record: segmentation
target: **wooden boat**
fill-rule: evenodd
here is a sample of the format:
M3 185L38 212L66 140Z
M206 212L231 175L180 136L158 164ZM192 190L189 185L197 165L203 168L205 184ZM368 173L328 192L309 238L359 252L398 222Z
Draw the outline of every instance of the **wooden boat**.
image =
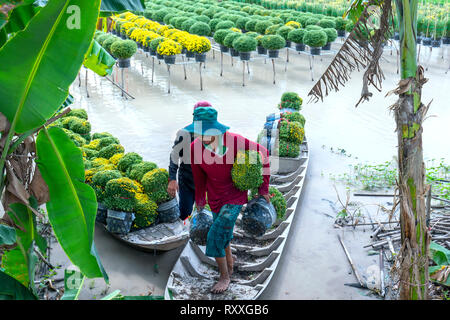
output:
M189 299L200 300L213 300L217 299L224 300L232 299L245 300L253 300L258 298L271 281L279 262L290 231L290 229L304 184L309 160L308 146L306 138L301 145L301 151L299 157L295 159L270 156L271 168L272 173L272 164L280 163L275 173L271 174L270 185L275 187L282 193L287 202L287 210L283 220L277 220L273 227L262 236L255 238L247 235L241 227L241 215L236 223L233 239L231 243L232 252L238 257L228 290L221 294L213 294L209 290L218 279L217 265L214 259L205 255L205 247L196 245L191 241L186 245L169 276L165 291L165 299L185 300Z
M105 231L109 233L115 238L134 248L141 250L150 252L159 251L168 251L179 247L185 245L189 238L189 223L187 219L185 222L180 220L170 223L162 223L139 230L131 232L127 234L119 234L110 232L106 227L106 225L98 222L96 223L104 228Z

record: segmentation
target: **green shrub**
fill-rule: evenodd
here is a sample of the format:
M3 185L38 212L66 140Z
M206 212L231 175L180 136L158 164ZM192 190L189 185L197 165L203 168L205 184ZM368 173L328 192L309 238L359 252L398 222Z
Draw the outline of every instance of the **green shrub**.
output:
M101 148L99 152L98 153L98 157L109 159L114 155L119 153L123 153L124 151L124 147L119 144L114 143L102 148Z
M155 201L158 205L165 202L169 201L171 198L167 192L168 182L168 173L166 169L161 168L159 169L155 169L144 174L141 181L144 188L144 190L151 200Z
M106 137L99 139L98 146L98 150L102 149L103 148L112 144L120 144L119 138L118 140L117 138L110 136L112 137Z
M305 44L311 47L322 47L326 45L327 43L327 34L322 30L310 30L305 33L303 41Z
M202 22L208 24L209 24L210 20L211 20L208 16L204 15L200 15L195 18L195 19L200 22Z
M313 17L312 18L308 18L305 23L304 25L306 26L311 25L317 25L319 23L320 19Z
M98 154L98 151L96 150L83 147L82 150L86 155L86 158L90 160L91 159L96 158Z
M111 53L111 48L112 44L116 42L117 41L122 40L118 37L116 36L114 36L107 39L103 42L102 47L109 53Z
M164 22L164 17L171 12L169 9L163 8L165 9L162 9L155 11L152 15L153 20L155 20L161 23Z
M238 38L244 36L240 33L236 32L232 32L227 35L226 36L223 42L223 46L224 45L227 47L232 48L233 46L233 41Z
M269 192L270 200L275 209L277 213L277 218L279 219L283 219L285 215L286 211L287 205L286 201L282 193L275 187L270 186L272 187L269 187Z
M229 20L219 22L216 26L216 31L222 29L229 29L235 27L235 23Z
M350 20L349 20L346 22L345 29L347 32L351 32L352 31L354 27L354 23Z
M202 22L198 22L194 24L193 24L189 31L190 34L195 34L201 36L209 36L211 33L211 29L207 23Z
M74 117L76 118L69 122L69 126L68 129L83 136L89 134L91 130L91 125L89 121L76 117Z
M327 37L327 43L329 43L335 41L338 35L336 29L332 28L325 28L322 30L326 33Z
M300 44L303 43L303 38L306 31L305 29L295 29L291 31L290 31L288 35L288 40L292 41L292 42Z
M171 21L170 21L172 25L173 25L178 29L182 30L182 26L185 21L189 19L190 18L183 16L181 16L177 18L176 19L173 24L171 19Z
M323 28L317 25L309 25L305 27L306 31L317 30L323 30Z
M126 59L130 58L135 54L137 50L137 46L135 42L131 40L118 40L111 45L111 52L113 56L119 59Z
M216 42L222 45L224 45L224 40L227 35L231 33L235 33L232 30L228 29L219 29L221 30L217 30L214 34L214 37L213 37L215 41Z
M104 41L111 37L111 35L109 34L103 34L99 36L98 36L96 40L100 45L102 45Z
M247 36L255 38L259 36L260 35L256 32L249 32L245 33L245 36Z
M345 30L346 24L346 20L341 17L336 17L338 18L335 18L336 29L339 30Z
M107 182L113 179L117 179L122 177L121 173L117 170L106 170L102 171L99 171L94 174L92 178L92 182L91 186L92 186L96 194L98 203L99 202L103 202L105 194L105 189Z
M292 122L285 120L281 120L280 122L279 135L280 140L284 140L290 142L298 144L302 143L304 136L304 130L300 123L298 122Z
M223 20L219 19L211 19L209 23L209 25L212 31L215 31L216 29L217 24L221 22Z
M253 37L244 35L239 37L238 37L233 41L232 45L234 49L240 52L250 52L256 50L257 44L257 40Z
M256 23L255 27L255 31L263 35L265 34L266 29L272 25L273 25L273 23L269 21L265 20L263 20Z
M63 128L61 129L66 133L69 138L70 139L74 142L77 147L81 147L86 144L86 140L79 134L73 132L73 131Z
M169 25L170 24L170 20L173 18L178 16L178 15L174 13L170 13L166 15L165 14L163 21L166 25Z
M104 205L109 209L122 211L129 212L134 212L136 200L135 197L138 190L138 185L132 180L126 177L120 177L122 178L112 179L107 182L105 188L105 195L103 201Z
M102 132L100 133L95 133L92 135L92 139L100 139L108 137L113 137L110 133L106 132Z
M73 109L65 116L72 116L80 118L86 120L88 120L88 116L86 110L82 109Z
M295 122L299 122L304 129L304 126L306 121L303 115L298 112L286 112L281 115L282 117L283 118L289 120L287 121Z
M181 26L181 30L183 30L189 32L190 28L195 24L198 22L194 19L188 18L190 19L185 20L182 24Z
M245 30L250 31L256 32L255 28L256 24L260 21L257 19L251 18L245 25Z
M289 108L297 110L297 111L301 109L301 106L303 101L302 99L297 93L293 92L285 92L281 97L281 103L277 105L279 109L285 108Z
M150 42L149 48L153 51L156 51L158 47L159 44L165 40L167 39L163 37L159 37L154 39Z
M124 154L124 156L119 160L117 168L122 172L127 172L128 169L132 167L132 165L143 161L142 157L138 154L133 152L129 152L129 153Z
M143 177L146 173L155 169L157 169L157 165L155 163L151 162L144 161L133 165L132 166L128 177L134 180L141 181Z
M236 22L236 27L240 29L245 29L245 26L248 21L250 21L250 18L246 17L240 17Z
M336 22L333 20L329 18L324 18L326 19L321 19L318 24L320 26L323 28L336 28Z
M154 223L156 219L158 214L157 210L158 206L153 200L151 200L149 196L143 193L136 193L135 212L135 218L132 227L134 230L149 227Z
M254 193L257 193L259 188L263 182L262 169L262 161L260 153L256 151L246 150L242 150L237 152L236 158L231 171L231 175L233 183L236 188L241 191L245 191L250 190Z
M265 34L268 35L273 35L277 34L277 31L284 25L280 24L275 24L270 26L266 29Z
M284 157L295 158L300 154L300 147L298 144L281 140L279 142L279 147L278 152L280 157Z
M266 35L261 38L261 45L265 48L269 50L278 50L284 48L286 44L286 42L284 38L278 35Z
M288 39L288 35L290 31L295 30L294 28L287 26L283 26L279 28L277 32L277 35L280 35L282 37L286 40Z

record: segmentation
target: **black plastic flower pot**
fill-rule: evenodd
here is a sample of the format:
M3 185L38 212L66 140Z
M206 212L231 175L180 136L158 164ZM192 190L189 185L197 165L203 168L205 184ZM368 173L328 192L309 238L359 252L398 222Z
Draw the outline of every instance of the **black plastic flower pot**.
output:
M295 47L296 49L296 51L305 51L305 44L301 43L296 43Z
M181 53L184 54L188 53L187 52L187 49L185 48L183 48Z
M240 55L240 59L243 61L248 61L250 60L251 52L240 52L239 55Z
M331 50L331 42L327 43L324 47L323 45L322 50Z
M186 57L189 58L194 58L195 56L195 52L189 51L186 52Z
M432 40L431 42L431 46L437 48L441 46L441 41L439 40Z
M205 62L206 60L206 53L195 53L195 61L198 62Z
M129 58L127 59L118 59L119 68L126 68L130 67L130 60Z
M114 29L112 29L111 32L114 36L115 35L117 34L117 31Z
M443 38L442 41L443 39L443 44L450 44L450 37L443 37Z
M167 223L174 222L178 220L180 215L180 212L177 200L176 198L173 199L167 202L160 204L157 209L160 224L161 223Z
M174 55L164 55L164 60L166 64L175 64L176 56Z
M397 40L399 40L399 34L397 31L394 35L394 39Z
M101 203L99 201L98 206L96 218L96 222L98 222L106 225L107 212L107 208Z
M292 42L288 40L286 40L286 44L285 47L290 48L292 43Z
M146 46L143 46L143 51L145 52L149 52L150 50L150 48Z
M422 40L422 37L421 36L417 36L416 41L417 44L420 44Z
M106 222L106 226L107 230L113 233L122 234L126 234L130 232L131 227L133 220L134 222L135 215L134 213L119 211L108 209L107 212Z
M235 57L239 56L239 52L233 48L230 48L230 50L231 56Z
M422 40L422 44L426 46L430 46L431 44L431 38L424 37Z
M220 44L220 51L223 52L228 52L229 50L229 48L225 46Z
M338 37L345 37L345 30L337 30L338 34Z
M157 54L156 50L154 50L150 48L150 55L152 56L156 56Z
M127 38L125 34L121 34L120 37L124 40L128 39Z
M268 54L269 58L278 58L279 54L279 50L268 50Z
M156 51L156 56L158 59L163 60L164 58L164 56L160 54L157 52Z
M247 33L248 31L244 29L241 29L242 33Z
M267 49L261 46L258 46L257 49L258 54L267 54Z
M310 54L313 55L320 55L321 51L321 48L319 47L310 47Z

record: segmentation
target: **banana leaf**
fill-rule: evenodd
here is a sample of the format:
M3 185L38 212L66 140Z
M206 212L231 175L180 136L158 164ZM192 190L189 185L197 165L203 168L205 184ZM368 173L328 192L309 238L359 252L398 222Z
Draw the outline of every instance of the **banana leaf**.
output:
M0 245L11 245L15 243L16 243L16 233L15 228L10 227L6 225L0 224Z
M1 271L0 272L0 300L37 300L37 298L34 294L18 281L12 277Z
M112 56L95 40L93 40L89 49L86 55L86 57L83 63L85 67L90 69L99 75L102 76L110 75L111 74L116 60Z
M75 270L67 270L66 268L64 276L64 288L65 286L64 294L61 298L60 300L77 300L83 286L85 278L81 273Z
M92 40L99 11L100 0L51 0L31 20L25 28L8 41L0 50L0 83L3 83L0 87L0 108L11 124L11 131L22 133L42 125L55 112L68 96L68 88L76 77ZM80 9L75 11L67 10L74 8Z
M28 207L20 203L15 203L10 205L9 217L18 225L25 230L16 229L17 239L17 246L13 249L5 252L2 258L2 266L7 274L13 277L24 285L33 287L34 270L36 265L37 259L34 250L34 243L37 243L40 251L45 253L47 245L42 237L38 233L36 227L36 217ZM33 201L29 201L33 206Z
M37 155L37 165L49 189L50 200L46 205L49 220L57 238L63 249L73 264L77 266L84 275L89 278L103 277L108 283L108 277L101 263L96 251L94 241L94 227L97 210L97 200L93 189L85 183L84 166L81 149L76 147L61 128L52 127L48 130L44 128L39 133L36 141Z

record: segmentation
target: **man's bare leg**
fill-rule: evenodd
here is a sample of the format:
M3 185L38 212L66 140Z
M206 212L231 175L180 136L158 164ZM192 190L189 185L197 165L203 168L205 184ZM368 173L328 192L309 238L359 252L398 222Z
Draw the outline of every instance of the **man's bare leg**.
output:
M225 249L227 266L228 268L228 273L230 277L233 273L233 269L234 263L235 262L237 258L236 255L234 255L232 254L230 245L228 245Z
M227 290L228 286L230 282L230 278L228 272L228 268L227 264L226 257L221 257L219 258L215 258L218 266L220 275L219 280L213 287L211 290L214 293L221 293Z

